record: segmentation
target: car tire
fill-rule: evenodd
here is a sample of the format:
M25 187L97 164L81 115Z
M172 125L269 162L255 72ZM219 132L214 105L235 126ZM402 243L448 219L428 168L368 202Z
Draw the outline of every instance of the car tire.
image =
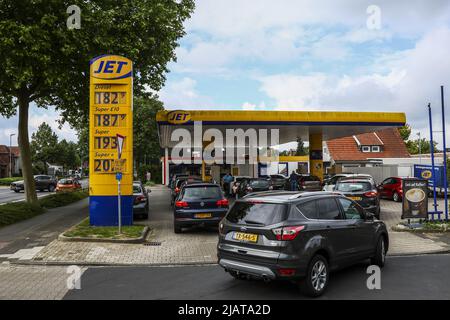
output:
M384 236L380 236L377 242L377 245L375 249L375 254L376 255L371 258L371 264L383 268L385 264L386 250L385 245Z
M55 188L55 186L53 185L49 185L48 190L50 192L54 192Z
M174 224L174 233L176 234L180 234L182 231L182 227L176 224Z
M19 190L14 190L14 192L19 193L21 191Z
M310 297L317 297L322 295L326 290L328 285L329 279L329 273L328 262L326 258L318 254L313 257L310 262L307 269L306 277L300 281L300 289L303 294Z
M400 201L400 197L398 193L396 192L394 192L393 196L393 200L394 202L398 202Z

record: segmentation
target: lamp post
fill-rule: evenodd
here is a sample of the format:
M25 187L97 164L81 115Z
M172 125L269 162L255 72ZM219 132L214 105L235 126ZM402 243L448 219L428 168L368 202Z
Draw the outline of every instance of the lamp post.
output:
M14 133L9 135L10 139L10 146L9 150L10 156L10 163L9 168L10 170L9 174L10 172L9 176L12 177L12 154L11 150L12 144L12 138L15 134Z

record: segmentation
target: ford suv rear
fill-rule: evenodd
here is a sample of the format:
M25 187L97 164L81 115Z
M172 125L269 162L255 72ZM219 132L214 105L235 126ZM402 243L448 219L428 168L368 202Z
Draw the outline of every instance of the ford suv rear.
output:
M321 295L326 289L330 270L371 258L372 263L383 267L388 246L388 235L386 227L382 221L376 220L372 214L367 212L355 202L337 193L321 192L273 192L267 193L253 194L236 201L220 224L219 229L218 258L219 264L236 279L251 278L258 278L266 281L282 279L298 282L305 293L311 296Z

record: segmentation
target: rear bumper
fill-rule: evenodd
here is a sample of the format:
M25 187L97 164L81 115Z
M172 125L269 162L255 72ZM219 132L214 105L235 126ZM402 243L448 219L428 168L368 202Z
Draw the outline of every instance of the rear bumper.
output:
M24 190L24 186L22 185L11 185L10 188L10 190L19 191Z
M227 271L232 271L258 278L266 280L275 280L277 277L275 273L271 269L267 267L241 262L225 259L220 259L218 264Z
M187 210L178 210L174 212L174 222L179 226L185 226L202 224L217 225L225 216L228 210L228 209L224 208L222 209L209 209ZM209 218L195 218L195 214L204 214L207 213L213 215Z

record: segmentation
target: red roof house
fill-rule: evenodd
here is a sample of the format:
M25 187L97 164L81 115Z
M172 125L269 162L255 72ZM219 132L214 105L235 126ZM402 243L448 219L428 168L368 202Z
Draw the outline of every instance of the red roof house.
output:
M326 142L330 157L335 163L352 162L352 163L356 162L363 163L370 162L370 159L389 158L410 158L410 154L408 152L404 142L396 128L390 128L370 133L366 133L347 137L330 140Z

